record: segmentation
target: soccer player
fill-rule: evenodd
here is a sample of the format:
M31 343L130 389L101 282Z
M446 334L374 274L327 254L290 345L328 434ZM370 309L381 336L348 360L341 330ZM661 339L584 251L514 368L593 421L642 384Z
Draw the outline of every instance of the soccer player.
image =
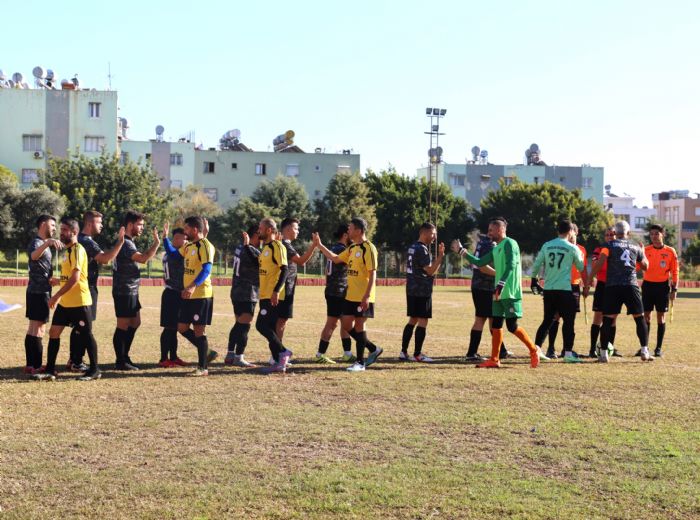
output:
M464 359L468 362L482 362L486 359L478 354L478 349L481 341L484 325L488 319L489 325L489 330L492 331L492 305L495 288L495 271L491 265L480 266L472 265L471 295L475 310L475 318L470 333L470 340L467 352ZM497 245L488 234L481 234L475 248L475 257L481 257L492 250ZM452 250L462 256L468 251L463 247L459 239L453 239L451 246ZM513 354L507 348L503 342L500 348L499 359L505 359Z
M88 259L84 248L79 244L77 238L80 230L77 220L65 217L61 219L60 232L60 238L66 249L63 261L61 265L60 289L51 297L48 303L50 308L56 308L49 333L49 339L46 370L42 373L36 373L32 376L38 380L54 381L56 377L56 360L60 347L60 336L65 326L71 326L77 330L78 338L86 347L90 365L88 370L78 379L85 381L100 379L101 375L98 365L97 345L92 330L91 296L88 283Z
M176 249L172 246L166 250L169 255L180 255L184 260L183 290L181 292L182 301L178 315L178 332L197 348L198 356L198 365L192 375L197 377L208 376L208 363L214 360L218 356L217 352L209 348L206 327L211 324L213 312L213 292L211 282L211 273L215 252L215 248L208 240L205 235L208 231L206 220L198 216L190 216L185 219L183 231L188 241L180 249Z
M384 350L368 341L365 325L367 318L374 318L374 310L376 283L376 271L378 266L377 251L375 246L366 238L367 223L363 218L356 217L351 219L348 228L349 237L353 244L337 255L325 247L322 243L318 233L313 233L313 241L327 259L331 260L334 264L345 263L348 267L348 287L342 309L341 325L346 332L356 340L356 362L346 369L351 372L364 371L366 367L374 363ZM371 352L365 362L364 356L365 348Z
M643 314L643 306L636 273L638 263L642 270L646 270L649 264L642 247L629 241L629 224L625 221L620 221L615 224L615 239L605 244L600 250L598 258L592 268L591 278L595 276L607 261L607 276L604 296L603 313L603 322L601 330L601 344L599 362L608 363L608 351L606 347L609 343L612 324L619 314L623 304L627 307L628 314L633 314L637 335L641 348L641 355L642 361L649 361L654 360L648 350L648 329Z
M665 315L669 307L669 301L675 300L679 278L679 273L677 255L675 249L664 244L664 227L658 224L652 224L649 229L651 244L645 247L645 255L649 262L649 268L645 271L642 286L642 298L644 310L644 316L648 329L651 324L651 312L656 309L657 325L657 335L654 356L661 357L663 340L665 332Z
M158 365L164 368L169 368L179 366L187 366L187 363L178 357L178 321L180 309L182 305L182 292L184 288L184 258L177 251L185 246L187 239L183 228L179 227L172 230L172 241L168 238L169 230L169 223L164 223L163 238L165 253L162 260L165 286L161 298L160 323L162 330L160 338L161 356ZM173 250L177 252L171 253L167 252Z
M229 334L228 350L225 360L225 364L247 368L255 367L255 365L245 360L244 355L248 340L248 335L255 310L259 297L259 271L260 241L257 225L251 227L242 236L242 243L237 246L234 253L232 285L230 295L236 321Z
M495 248L485 255L479 258L466 252L467 259L474 265L483 266L493 261L497 282L493 297L492 312L493 317L492 328L492 350L491 357L483 363L477 365L477 368L500 368L499 353L503 338L502 326L505 319L508 331L515 335L528 349L530 353L531 367L536 368L539 364L539 356L538 351L523 328L519 326L517 321L522 315L522 270L519 247L516 241L506 236L507 228L507 221L502 217L495 217L489 223L489 234L497 244Z
M288 267L285 247L277 238L277 229L276 222L270 217L261 220L258 230L258 234L262 245L259 260L259 287L260 309L256 321L256 330L268 341L268 345L275 363L269 368L270 372L285 372L292 354L290 350L284 346L276 331L278 317L277 308L279 304L285 297L285 282Z
M592 323L590 331L590 347L589 358L598 358L597 348L599 336L603 320L603 309L605 285L607 277L607 262L605 262L595 276L596 282L592 305L593 315ZM609 242L615 239L615 230L613 225L605 229L603 245L595 248L591 256L592 263L596 262L605 243ZM616 333L616 319L611 327L609 340L610 344L614 345ZM612 357L622 357L614 347ZM605 348L609 348L606 344Z
M545 243L540 250L533 265L532 272L531 285L533 292L538 293L540 289L538 278L541 269L544 268L545 275L544 296L544 315L543 320L536 334L535 344L541 359L544 359L541 352L541 345L550 328L555 317L563 319L564 361L568 363L576 363L581 361L579 357L574 354L573 349L575 337L575 319L577 310L577 295L571 282L572 267L580 273L581 278L585 280L584 262L582 252L571 241L570 236L575 232L572 223L567 220L559 221L557 228L558 237Z
M441 266L445 251L444 243L439 243L437 255L433 261L429 248L437 239L437 229L432 223L426 222L419 227L419 239L409 247L407 252L406 285L407 313L409 319L403 330L402 339L402 349L398 360L405 361L412 360L418 362L431 363L433 359L423 354L422 349L425 338L428 321L432 316L432 296L434 275ZM415 340L413 357L409 359L408 348L415 329Z
M321 334L318 350L315 361L324 364L336 364L326 353L332 336L342 315L342 311L348 284L347 265L343 263L334 264L331 260L326 260L326 276L325 295L327 311L327 319ZM347 224L340 224L333 236L337 241L330 249L334 254L338 255L344 251L351 243L349 236ZM342 358L343 362L355 363L356 359L351 350L352 346L351 337L341 326L340 333L344 353Z
M41 368L43 353L42 339L45 332L45 326L49 318L49 301L52 290L51 286L56 284L53 278L52 256L51 247L55 248L57 251L63 249L63 243L51 237L55 234L56 224L55 218L49 215L43 214L38 217L36 222L37 234L30 243L27 250L29 258L29 279L26 291L26 316L29 322L25 338L25 349L26 361L24 373L31 375Z
M117 241L112 249L105 253L93 238L100 234L103 228L103 215L99 212L91 210L85 213L83 217L83 227L78 236L78 241L84 248L88 257L88 283L92 300L91 313L93 323L96 319L98 294L97 287L100 265L109 263L117 256L124 242L125 229L122 225L119 231ZM70 357L67 369L74 371L84 371L88 368L83 362L84 350L80 341L78 341L77 329L73 328L70 337Z
M282 243L286 249L288 265L287 275L285 281L285 299L279 302L277 312L278 318L276 328L276 332L281 341L283 338L287 321L293 317L293 308L295 289L297 279L298 267L305 265L314 253L314 244L301 256L292 245L292 241L297 239L299 232L299 219L289 217L282 220L280 226L280 230L282 237Z
M153 243L145 253L140 253L133 240L143 234L145 215L129 209L124 216L123 224L125 228L124 243L113 262L113 285L112 290L117 324L113 338L113 342L116 359L115 369L125 371L139 370L133 363L129 355L136 331L141 324L139 295L140 275L138 263L145 264L155 255L160 244L160 240L157 228L153 228Z

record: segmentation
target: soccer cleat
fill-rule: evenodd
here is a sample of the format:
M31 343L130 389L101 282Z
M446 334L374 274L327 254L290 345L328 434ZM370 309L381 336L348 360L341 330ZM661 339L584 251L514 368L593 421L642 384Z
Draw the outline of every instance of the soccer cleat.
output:
M661 348L656 348L654 352L654 357L662 357L662 352Z
M567 363L582 363L583 361L579 356L575 356L573 355L571 356L565 356L564 358L564 362Z
M608 349L600 349L598 360L599 363L607 363L609 362Z
M342 362L353 363L356 361L356 356L352 354L344 354L341 359Z
M501 366L500 361L489 358L490 359L488 359L482 363L476 365L476 368L500 368Z
M235 352L233 351L228 351L225 358L224 363L225 365L230 366L234 366L234 362L236 358Z
M115 369L119 371L137 371L140 369L139 368L127 362L122 362L124 363L120 363L116 364Z
M506 359L515 357L514 353L513 352L506 349L501 349L499 356L500 359Z
M35 373L35 369L31 366L25 366L23 369L23 374L32 375Z
M285 373L286 371L286 366L280 361L265 369L265 372L269 374L270 373Z
M167 360L163 360L158 363L158 366L162 368L171 368L175 366L173 362L169 360L165 359Z
M421 353L417 355L413 356L413 361L418 362L427 363L431 363L435 360Z
M647 349L642 349L641 354L640 352L640 357L643 362L649 361L653 361L655 359L654 358Z
M286 349L280 353L279 356L280 363L284 364L285 370L289 365L289 361L293 354L293 352L288 349Z
M46 372L42 373L36 373L32 374L32 379L36 380L37 381L55 381L56 377L56 373L54 372Z
M551 360L558 359L558 355L556 353L554 349L548 349L547 354L546 352L546 357Z
M192 377L201 377L208 376L209 374L208 369L199 367L198 367L191 373Z
M642 353L642 351L640 348L635 354L634 356L637 357L641 357Z
M319 364L336 364L336 362L334 361L329 357L325 354L321 354L316 356L314 361Z
M233 362L233 366L235 366L243 368L255 368L258 366L245 360L243 355L237 356L239 355L237 355Z
M613 347L612 351L610 355L613 357L623 357L623 355Z
M207 354L207 363L210 363L214 361L218 356L218 352L214 350L210 349L209 350Z
M539 365L540 360L539 355L537 349L536 349L530 352L530 367L533 368L537 368Z
M89 367L84 363L76 364L69 360L67 364L66 369L71 372L87 372Z
M354 364L347 368L345 369L349 372L358 372L365 371L365 365L359 362L355 362Z
M407 352L405 352L401 351L398 357L398 360L401 361L409 361L411 360Z
M551 359L543 353L541 349L541 347L536 347L539 360L542 361L548 361Z
M369 354L365 362L365 367L367 367L375 363L380 355L383 353L383 349L381 347L377 347L375 351Z
M484 361L488 358L486 358L478 354L471 354L467 353L464 358L464 361L467 362L472 363L477 362L479 363Z
M97 380L101 378L102 374L100 370L98 369L94 369L96 370L89 370L86 372L81 376L76 379L79 381L88 381Z
M177 366L181 367L185 367L189 366L189 364L178 357L171 361L173 367Z

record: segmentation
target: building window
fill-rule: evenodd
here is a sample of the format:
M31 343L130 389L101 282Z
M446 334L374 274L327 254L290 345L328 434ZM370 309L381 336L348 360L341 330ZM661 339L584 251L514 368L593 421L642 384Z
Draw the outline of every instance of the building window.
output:
M503 177L505 186L509 186L513 184L515 178L510 176L505 176L507 177Z
M255 175L266 175L266 164L264 163L256 163L255 166Z
M453 186L464 186L465 184L465 176L461 175L451 176L451 182Z
M218 189L216 188L203 188L203 192L211 201L216 202L218 199Z
M648 219L645 217L635 217L634 224L635 229L640 229L644 228L647 223Z
M152 154L150 153L146 153L145 156L146 161L151 161Z
M170 182L170 186L171 188L175 188L182 189L183 180L171 180Z
M583 177L582 180L582 188L589 188L587 189L593 188L593 178L591 177Z
M22 183L32 183L38 181L38 170L34 169L22 169Z
M700 216L700 207L696 207L695 210L695 216Z
M320 198L321 196L321 191L317 189L318 190L314 190L314 197L316 198Z
M238 193L236 188L232 188L231 187L230 192L231 197L233 197L237 196Z
M105 138L102 136L85 136L85 145L84 152L102 152L105 146L104 142Z
M299 165L297 164L287 164L286 167L286 173L285 171L286 176L295 177L299 176Z
M539 177L535 177L534 176L533 181L535 185L539 185L540 183L540 179Z
M23 151L42 151L42 143L43 135L22 135L23 145Z
M560 183L564 183L566 180L566 178L564 177L560 177Z
M129 156L128 152L121 152L120 154L120 158L119 163L123 165L127 163L128 163L129 157Z
M337 173L351 173L351 167L348 165L337 165L336 172Z
M238 168L238 167L237 163L231 163L231 169L235 169L234 170Z
M204 163L203 161L203 173L207 173L211 174L215 173L215 163L213 162L209 162L205 161Z
M101 112L101 103L97 102L91 102L87 105L89 105L89 117L92 118L100 118Z
M173 153L175 154L170 154L170 165L179 166L183 165L183 155L179 153Z

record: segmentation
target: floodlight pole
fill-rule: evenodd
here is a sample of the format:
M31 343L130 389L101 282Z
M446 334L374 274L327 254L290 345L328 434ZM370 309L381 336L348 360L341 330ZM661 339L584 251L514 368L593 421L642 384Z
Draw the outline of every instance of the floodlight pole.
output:
M439 121L446 113L446 109L438 108L426 108L426 115L430 120L430 131L424 133L430 136L428 181L429 185L428 220L433 222L437 229L438 222L439 202L439 165L442 161L442 151L439 146L439 136L446 134L439 132ZM433 216L433 165L435 165L434 177L435 181L435 211ZM437 255L438 242L436 240L435 245L435 254Z

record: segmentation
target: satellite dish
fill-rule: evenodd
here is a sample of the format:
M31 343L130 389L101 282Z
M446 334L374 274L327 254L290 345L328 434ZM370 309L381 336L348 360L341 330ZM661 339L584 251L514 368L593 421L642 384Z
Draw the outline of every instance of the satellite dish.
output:
M15 84L20 84L20 86L23 82L23 76L21 73L17 72L12 74L12 79Z
M122 124L122 125L124 128L128 128L128 120L125 118L121 118Z
M163 135L164 131L164 127L161 125L157 125L155 129L156 135Z
M481 158L486 158L488 155L488 151L486 150L481 150L480 154L479 154Z
M7 79L3 70L1 68L0 70L0 81L5 81Z
M531 153L539 153L540 150L537 144L534 143L530 145L529 149Z
M477 156L478 156L480 152L480 148L477 146L473 146L471 150L472 155Z
M35 67L32 72L34 77L38 79L43 79L45 74L45 73L43 68L39 66Z
M530 156L531 158L532 152L529 147L525 151L525 155L529 160Z
M235 139L239 139L241 135L241 131L239 129L235 129L230 131L231 137Z
M47 69L46 72L46 79L49 80L53 80L55 76L54 71L51 69Z

